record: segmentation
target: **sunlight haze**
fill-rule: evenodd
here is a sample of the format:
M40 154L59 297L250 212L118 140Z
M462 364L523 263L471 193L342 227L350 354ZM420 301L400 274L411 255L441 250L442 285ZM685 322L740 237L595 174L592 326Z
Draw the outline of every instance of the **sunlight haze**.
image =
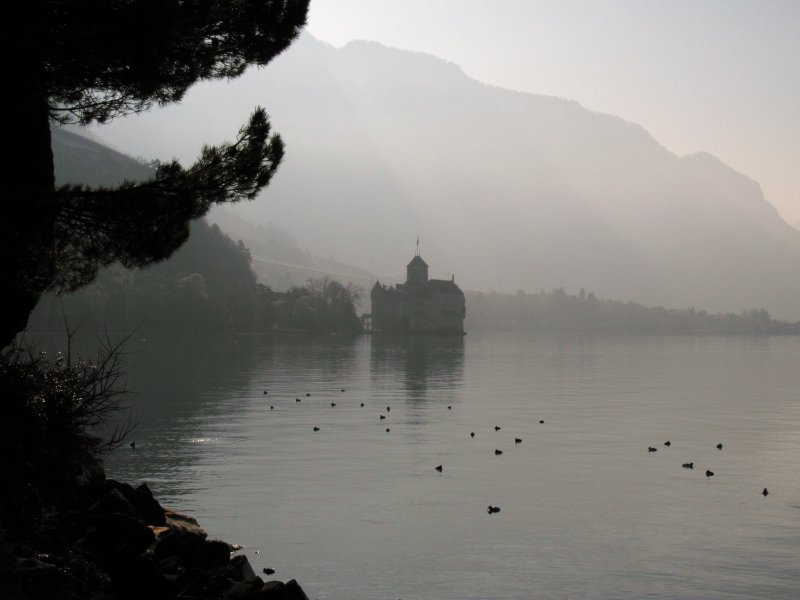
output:
M781 318L800 319L800 232L795 228L800 216L795 160L800 154L798 5L790 3L536 2L317 2L312 3L307 31L265 69L251 69L235 80L202 82L191 88L181 102L92 128L100 140L131 156L193 164L203 146L230 140L257 105L267 108L272 126L286 142L286 156L272 183L255 202L239 203L229 211L252 226L268 226L301 249L327 262L331 273L350 273L361 286L370 280L399 281L418 235L433 278L455 278L465 289L508 292L563 288L574 293L582 288L607 298L623 298L648 305L736 312L762 307ZM213 210L210 219L253 248L267 234L243 229ZM258 275L266 285L277 285L275 269L266 269ZM258 251L259 266L288 261Z
M313 0L307 30L316 37L338 47L352 40L373 40L392 47L429 53L459 65L468 76L499 87L576 100L590 110L616 115L643 126L662 144L679 156L705 150L759 182L767 198L791 224L800 220L800 182L796 168L800 149L800 3L792 1L719 1L687 2L655 1L506 1L452 0L391 2L384 0Z
M4 301L0 329L0 600L102 599L203 600L614 598L619 600L784 599L800 597L800 177L800 0L51 0L8 3L10 152L0 230Z

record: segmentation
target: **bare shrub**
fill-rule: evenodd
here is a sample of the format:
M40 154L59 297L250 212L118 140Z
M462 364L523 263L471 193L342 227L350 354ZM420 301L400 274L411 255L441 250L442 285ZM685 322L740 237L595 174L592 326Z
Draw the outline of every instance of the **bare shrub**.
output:
M0 496L0 513L14 514L68 497L80 474L99 466L103 455L123 442L134 428L129 418L115 426L111 424L113 416L121 413L127 393L124 385L123 348L127 338L114 342L107 336L101 340L95 357L88 359L73 356L73 332L69 330L66 353L58 353L52 358L24 339L14 343L0 353L0 453L4 458L0 465L0 471L7 493Z

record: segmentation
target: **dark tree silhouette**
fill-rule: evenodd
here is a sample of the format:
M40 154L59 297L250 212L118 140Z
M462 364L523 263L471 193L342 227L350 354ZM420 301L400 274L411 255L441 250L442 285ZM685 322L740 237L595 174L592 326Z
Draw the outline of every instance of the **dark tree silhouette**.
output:
M6 346L26 325L28 316L44 290L71 291L93 280L99 267L118 261L127 266L143 266L168 257L187 239L190 221L205 214L212 204L251 199L269 182L283 156L283 145L278 135L272 135L265 110L258 108L233 143L203 149L199 160L187 170L175 161L159 166L153 181L125 184L116 189L55 188L50 133L51 124L102 122L180 100L190 86L200 80L237 77L250 65L265 65L291 43L305 23L309 0L34 0L6 3L3 10L7 92L2 94L9 157L3 162L5 195L0 206L0 259L5 315L0 321L0 346Z

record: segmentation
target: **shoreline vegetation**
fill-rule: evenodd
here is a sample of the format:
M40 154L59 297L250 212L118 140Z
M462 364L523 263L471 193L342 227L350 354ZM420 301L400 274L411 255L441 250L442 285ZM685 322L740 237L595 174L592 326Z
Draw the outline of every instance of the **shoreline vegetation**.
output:
M467 310L466 330L524 331L588 333L706 334L800 335L800 323L776 320L764 309L745 310L740 313L715 314L693 308L671 309L660 307L647 307L637 303L598 298L595 294L581 289L578 294L569 295L562 287L554 290L535 293L517 292L513 294L466 292Z
M264 332L278 329L342 333L361 332L361 322L356 313L363 291L357 285L344 285L328 278L310 279L303 285L279 292L256 282L249 251L242 242L234 242L217 227L201 220L192 224L190 240L169 260L142 270L125 269L118 265L102 270L93 283L71 294L46 294L31 315L27 330L31 333L62 333L65 318L72 324L80 324L81 329L99 333L106 331L123 332L183 332L201 329L211 332Z
M105 478L101 458L104 450L125 440L125 431L99 432L124 396L116 387L122 367L119 350L110 346L93 361L72 361L69 352L54 359L17 345L2 351L0 386L5 402L0 405L0 449L4 455L1 472L4 484L0 499L0 581L8 598L31 600L68 596L112 600L132 598L303 600L307 598L298 582L263 581L232 544L211 539L193 518L161 506L144 483L137 487ZM137 271L114 265L100 271L94 282L71 294L46 294L30 316L28 334L64 335L64 322L80 326L82 336L114 331L146 337L202 333L248 335L358 335L364 332L357 314L363 294L362 288L322 277L279 293L257 282L249 248L225 235L218 227L202 220L192 223L189 241L168 260ZM466 292L466 331L527 331L547 333L672 335L677 334L799 335L800 324L774 320L765 309L747 310L737 314L714 314L692 308L672 309L598 298L593 292L570 294L562 288L535 293ZM373 332L382 337L408 337L381 332Z
M180 276L141 274L134 283L109 269L90 286L73 294L64 296L46 295L31 315L28 332L34 334L63 334L64 321L80 325L81 330L101 335L105 332L148 334L178 334L202 330L212 333L234 333L238 335L273 333L356 335L364 332L357 311L364 293L360 287L328 279L309 279L305 286L295 286L284 292L276 292L252 279L248 286L220 285L213 274L192 273ZM800 323L775 319L764 309L750 309L737 313L711 313L691 307L681 309L645 306L634 302L598 298L593 292L568 295L563 288L535 293L519 291L513 294L466 291L466 332L492 331L566 332L573 333L800 335Z
M20 341L0 352L0 449L4 458L0 472L4 484L0 499L0 581L5 598L31 600L68 596L111 600L141 598L172 599L308 600L297 581L262 580L234 544L210 539L194 518L161 506L145 483L135 486L106 478L101 459L105 451L125 443L130 427L107 431L112 415L121 411L126 392L120 386L124 373L122 343L111 344L109 336L93 360L76 359L71 350L74 332L66 331L66 352L52 357ZM92 285L55 303L46 298L31 320L30 334L64 334L64 323L84 320L82 333L131 329L131 313L119 309L128 306L142 322L138 334L233 333L237 335L357 335L363 332L355 311L361 290L329 280L309 280L308 284L279 294L255 283L243 244L235 244L209 225L201 230L222 242L238 256L249 288L237 288L224 280L235 271L224 266L176 279L175 266L163 265L161 273L136 272L137 284L108 270ZM697 334L800 335L800 324L777 321L762 309L722 315L689 309L648 308L635 303L599 299L592 293L569 294L560 288L549 292L508 294L467 292L467 330L531 331L588 334ZM228 297L216 290L233 290ZM377 331L380 337L399 337Z
M177 160L151 165L149 176L110 183L57 181L52 127L101 123L179 101L197 81L236 79L250 66L266 66L296 39L306 23L309 0L270 0L206 3L160 2L56 2L10 4L7 42L18 54L9 71L18 111L8 125L17 147L6 162L8 201L3 203L0 261L4 278L4 314L0 322L0 555L0 597L23 600L62 598L120 599L213 598L305 599L297 584L264 583L226 542L207 542L205 533L191 518L162 509L145 485L137 488L105 479L101 459L105 451L124 442L127 429L105 431L124 397L120 346L101 347L95 360L73 359L70 348L52 359L19 339L23 331L32 331L31 313L47 293L69 294L85 287L90 306L119 308L101 286L92 286L102 268L119 263L135 269L166 262L189 238L191 224L215 206L254 199L270 182L284 156L284 142L272 129L265 109L256 105L232 142L203 146L196 161L186 168ZM179 312L159 312L164 296L143 294L148 314L195 319L220 313L182 300L181 294L208 297L203 277L192 271L176 289ZM219 280L224 281L228 265L214 261L214 246L208 245L206 264L220 266ZM62 310L62 322L81 316ZM72 147L68 155L91 154Z
M0 448L4 457L0 469L3 484L0 496L0 596L6 599L35 600L70 597L103 600L146 598L155 600L168 599L308 600L298 582L265 581L253 571L246 556L235 554L241 548L220 540L212 540L193 517L160 505L145 482L137 487L107 478L101 460L106 452L124 443L131 430L129 422L108 432L110 419L124 409L122 343L104 345L93 360L72 357L72 335L68 334L68 350L52 359L29 344L16 342L0 353Z
M71 354L72 332L67 331L66 352L51 358L19 342L2 352L0 442L4 491L0 498L0 578L11 599L36 600L67 595L105 600L152 598L303 600L307 598L297 581L262 580L232 544L210 539L194 518L160 506L145 483L136 487L104 477L102 453L125 442L126 429L105 432L111 414L121 409L125 392L118 387L123 374L121 344L106 343L94 360L75 359ZM64 321L80 325L82 336L103 331L136 331L136 336L171 336L192 333L283 336L356 335L364 333L356 313L362 290L328 279L310 279L307 284L279 293L256 283L245 244L235 243L215 227L202 223L195 225L197 249L189 245L185 255L143 271L108 269L83 290L59 298L45 297L31 318L28 334L64 334ZM587 334L699 334L800 335L800 323L777 322L764 309L721 315L693 309L648 308L635 303L601 299L583 290L573 296L558 288L549 292L508 294L467 292L467 331L524 331ZM199 247L206 247L205 256L196 254ZM376 331L380 337L402 337Z
M190 240L169 260L142 270L129 270L116 265L101 271L93 283L71 294L46 294L31 315L27 330L32 333L63 333L64 318L90 332L184 332L202 330L218 333L243 333L279 331L354 334L363 332L358 313L365 295L362 288L324 277L280 292L257 282L250 253L242 241L235 242L216 226L201 220L192 224ZM504 293L466 291L466 332L486 330L594 333L682 333L799 335L800 323L776 320L764 309L745 310L740 313L715 314L692 307L680 309L644 306L635 302L605 299L583 289L576 294L568 294L562 287L551 291Z

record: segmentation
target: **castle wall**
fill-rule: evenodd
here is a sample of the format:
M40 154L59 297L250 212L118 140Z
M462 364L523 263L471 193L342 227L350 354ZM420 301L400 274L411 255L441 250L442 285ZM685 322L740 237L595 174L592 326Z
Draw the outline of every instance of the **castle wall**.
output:
M386 331L409 331L408 304L405 293L394 288L382 289L376 293L371 294L372 306L372 322L373 330Z
M417 255L408 268L408 282L394 287L385 287L378 283L374 285L370 295L372 303L372 327L374 331L463 334L463 323L465 315L465 299L463 293L453 280L427 280L427 264Z
M429 294L411 303L412 308L409 314L409 327L411 331L430 333L463 333L463 323L465 311L464 295L451 293L443 294Z

